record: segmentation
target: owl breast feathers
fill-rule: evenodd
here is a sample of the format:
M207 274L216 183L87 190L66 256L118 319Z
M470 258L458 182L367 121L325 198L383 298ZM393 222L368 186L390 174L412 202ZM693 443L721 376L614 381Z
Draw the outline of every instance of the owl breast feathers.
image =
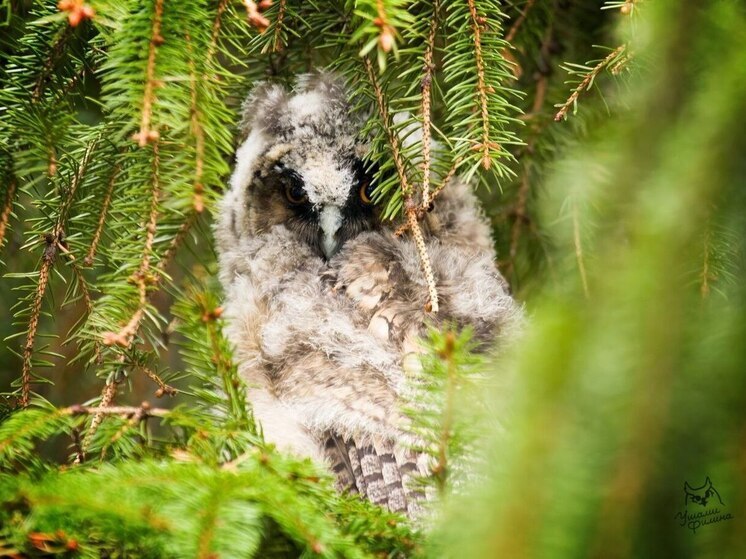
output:
M419 494L407 483L414 474L427 472L427 460L408 449L413 441L399 407L406 386L404 361L419 350L418 341L427 321L473 327L477 339L491 341L515 328L521 314L496 266L490 229L469 186L455 179L444 189L422 224L439 294L440 312L434 316L425 311L428 295L414 242L407 236L394 237L394 224L382 221L372 200L375 169L364 162L369 147L360 135L361 122L351 115L343 85L332 76L320 74L300 78L292 94L277 85L258 85L245 104L243 129L246 137L237 152L235 169L221 207L216 230L229 336L235 347L240 372L249 384L250 399L267 441L296 453L323 461L337 474L339 488L357 492L374 502L412 515L418 508Z

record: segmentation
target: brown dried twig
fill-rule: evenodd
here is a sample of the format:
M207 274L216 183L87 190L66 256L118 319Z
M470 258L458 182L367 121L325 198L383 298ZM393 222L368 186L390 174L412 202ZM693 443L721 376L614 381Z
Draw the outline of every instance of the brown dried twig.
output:
M71 415L117 415L127 417L139 416L144 418L147 417L165 417L172 411L164 408L152 408L146 401L140 406L98 406L100 407L76 405L63 409L63 413Z

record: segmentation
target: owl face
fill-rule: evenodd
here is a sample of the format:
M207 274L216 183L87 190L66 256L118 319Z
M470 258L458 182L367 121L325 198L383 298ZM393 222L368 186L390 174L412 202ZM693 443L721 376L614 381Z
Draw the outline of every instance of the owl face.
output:
M242 207L234 209L234 228L239 237L242 228L252 235L260 234L277 225L283 225L324 259L330 259L345 242L362 232L377 227L378 213L373 203L375 166L365 163L366 145L358 138L359 122L352 118L343 87L332 77L322 74L302 79L292 94L277 86L261 86L254 91L245 105L248 137L237 153L237 166L231 189Z

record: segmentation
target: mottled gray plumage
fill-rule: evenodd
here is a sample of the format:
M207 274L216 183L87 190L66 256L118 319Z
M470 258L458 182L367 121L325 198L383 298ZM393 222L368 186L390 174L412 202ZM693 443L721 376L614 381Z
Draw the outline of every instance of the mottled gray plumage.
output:
M417 338L424 330L425 319L473 326L479 339L488 340L511 330L521 314L498 271L489 228L469 187L456 179L443 192L423 223L439 292L440 312L434 317L426 313L427 292L414 243L407 237L395 238L392 224L379 222L378 211L368 200L370 174L360 162L368 148L359 134L360 122L350 115L343 86L331 76L321 74L300 79L293 94L270 84L257 87L245 104L244 141L238 150L230 187L222 203L216 231L229 337L236 347L239 370L250 384L250 398L267 440L291 451L326 462L336 474L340 485L391 509L414 513L418 507L415 492L407 481L416 473L427 473L427 459L408 450L409 437L399 405L406 386L405 365L418 350Z

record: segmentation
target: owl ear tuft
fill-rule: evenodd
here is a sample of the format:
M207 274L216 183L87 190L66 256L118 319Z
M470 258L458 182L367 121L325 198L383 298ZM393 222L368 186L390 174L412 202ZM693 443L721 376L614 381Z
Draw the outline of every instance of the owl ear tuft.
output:
M287 104L289 94L281 85L268 82L258 82L242 105L242 115L240 125L240 129L244 137L248 136L252 129L257 127L266 128L277 121L277 116L282 113Z

